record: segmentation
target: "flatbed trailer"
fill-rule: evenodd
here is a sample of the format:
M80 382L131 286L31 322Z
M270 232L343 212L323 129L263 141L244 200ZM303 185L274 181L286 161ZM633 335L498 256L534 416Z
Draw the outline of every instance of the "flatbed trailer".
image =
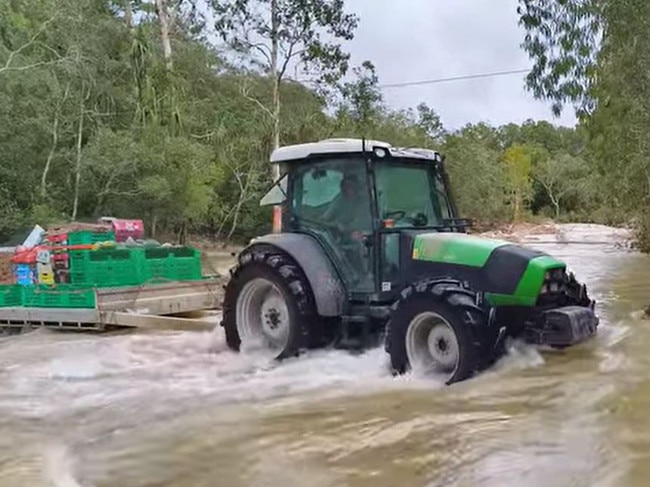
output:
M62 330L102 332L122 328L177 329L205 329L214 325L206 321L176 317L182 314L220 309L223 290L223 281L218 278L207 278L199 281L175 281L159 284L113 288L95 288L96 298L96 308L0 307L0 329L17 332L21 330L41 327Z

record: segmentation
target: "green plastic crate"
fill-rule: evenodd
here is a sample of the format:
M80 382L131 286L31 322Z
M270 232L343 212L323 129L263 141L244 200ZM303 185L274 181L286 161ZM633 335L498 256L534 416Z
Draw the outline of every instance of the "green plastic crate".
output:
M51 308L96 308L96 295L94 289L82 286L66 284L57 284L52 286L46 285L25 286L24 291L24 307Z
M161 247L157 248L144 249L142 256L144 262L143 273L147 281L163 280L198 280L202 279L201 255L199 250L189 247Z
M143 271L142 249L97 249L99 250L70 251L70 282L78 285L90 285L98 287L116 287L142 284L145 279Z
M91 245L102 242L110 241L115 242L115 235L114 231L104 232L96 232L84 230L85 231L73 231L68 233L68 245Z
M202 280L202 268L200 259L174 259L170 264L170 272L172 279L181 281L186 280Z
M23 305L24 295L23 286L19 285L0 285L0 308L7 307L19 307Z

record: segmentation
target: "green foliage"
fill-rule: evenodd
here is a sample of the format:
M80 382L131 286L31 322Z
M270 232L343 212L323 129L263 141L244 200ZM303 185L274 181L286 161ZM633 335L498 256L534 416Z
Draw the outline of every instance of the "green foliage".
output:
M478 124L465 127L457 133L451 134L446 140L442 148L445 155L451 182L460 212L464 215L481 221L494 223L508 220L510 215L505 204L505 182L504 167L498 162L501 154L496 132L493 128L483 124Z
M590 89L595 78L599 41L603 28L605 6L609 3L598 0L519 0L518 12L520 21L526 32L522 46L533 60L535 64L527 77L526 85L537 98L553 100L553 113L560 114L565 103L573 101L578 112L582 114L589 113L594 107L594 101L590 94Z
M271 213L257 203L272 182L268 157L277 140L291 144L338 136L383 139L396 145L424 147L443 151L462 215L486 222L500 222L531 213L584 218L607 206L599 188L607 187L607 166L591 164L595 153L607 154L621 164L633 161L634 177L640 178L643 152L632 134L618 133L620 147L587 143L586 128L564 129L541 121L495 127L479 123L454 131L445 130L435 109L423 103L409 109L393 110L384 105L373 64L365 61L339 87L338 97L324 97L319 83L326 82L331 88L348 69L349 57L340 43L351 38L358 19L344 12L342 0L253 0L213 1L211 11L226 42L215 44L206 37L205 22L214 23L214 18L203 18L192 0L167 0L173 69L167 64L157 12L152 1L103 0L27 0L19 2L0 2L0 148L0 240L11 237L19 228L67 219L77 207L77 219L91 221L102 215L144 219L150 232L182 235L192 230L220 238L245 239L270 229ZM308 87L289 78L291 63L307 66L317 83ZM603 112L590 128L600 127L603 139L614 133L604 120L614 112ZM612 105L616 112L630 114L631 102ZM277 40L276 63L270 61ZM607 82L619 87L613 73ZM232 59L251 61L243 66ZM622 150L634 159L621 158Z

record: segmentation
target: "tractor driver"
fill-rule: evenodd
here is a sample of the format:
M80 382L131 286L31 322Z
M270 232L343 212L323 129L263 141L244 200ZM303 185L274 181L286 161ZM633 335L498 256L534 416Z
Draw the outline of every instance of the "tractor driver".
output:
M368 197L364 198L364 191L362 186L359 182L357 176L348 174L342 180L340 184L341 192L335 199L323 215L324 220L335 223L338 228L346 237L350 237L354 240L359 241L363 238L363 231L369 230L370 226L370 218Z

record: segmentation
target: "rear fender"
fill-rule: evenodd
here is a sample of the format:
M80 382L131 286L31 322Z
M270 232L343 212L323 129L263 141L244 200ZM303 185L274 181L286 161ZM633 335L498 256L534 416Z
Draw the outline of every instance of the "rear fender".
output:
M319 316L329 317L342 316L346 300L346 292L343 284L332 264L319 244L314 238L303 234L288 234L270 234L253 239L247 248L262 245L271 245L283 251L293 258L305 274L313 292Z

